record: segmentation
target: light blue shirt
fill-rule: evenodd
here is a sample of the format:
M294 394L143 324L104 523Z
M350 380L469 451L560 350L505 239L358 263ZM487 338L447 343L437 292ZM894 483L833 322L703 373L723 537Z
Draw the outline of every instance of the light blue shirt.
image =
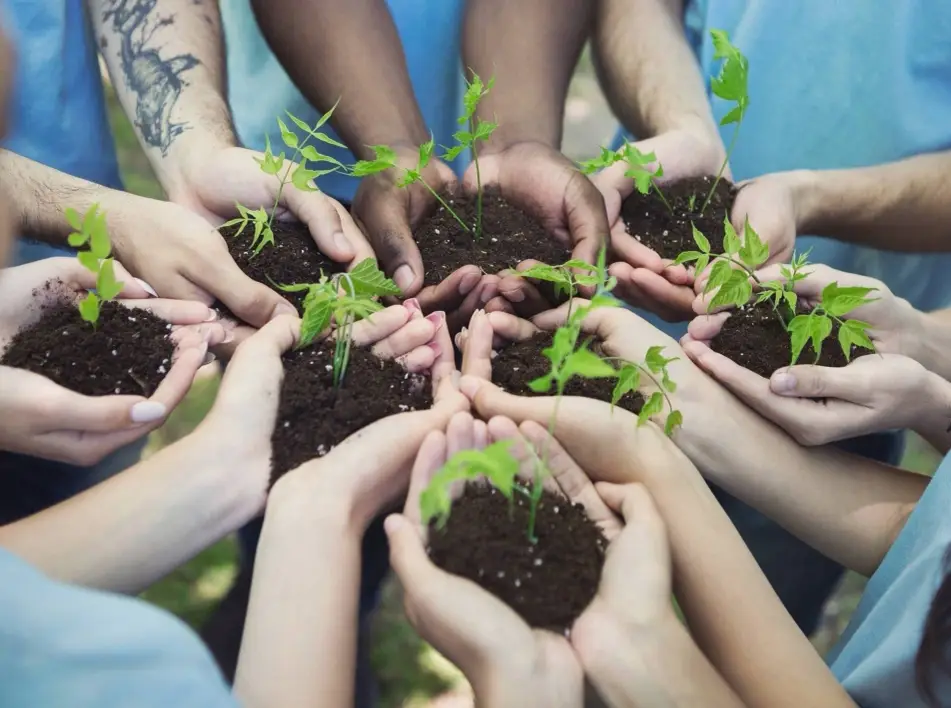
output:
M772 172L799 168L820 169L860 167L891 161L924 152L951 149L951 3L940 0L907 0L871 3L863 0L692 0L686 11L687 37L694 43L705 77L715 74L709 28L727 29L734 43L748 56L750 105L730 164L737 181ZM951 304L951 255L915 255L886 252L815 237L800 237L797 249L812 248L811 260L879 279L919 309L930 310ZM715 97L712 104L717 120L729 109ZM732 136L733 125L721 129L726 144Z
M460 115L463 84L459 42L464 4L464 0L388 0L390 11L401 39L410 77L422 115L437 145L452 145L452 133L459 129L455 119ZM282 144L275 119L288 111L310 123L314 122L319 114L298 91L268 46L258 26L248 0L230 0L221 4L227 47L227 64L230 100L239 138L247 146L262 150L266 132L273 146ZM333 173L320 179L319 188L339 200L352 201L358 184L358 179ZM320 150L347 164L351 164L355 158L347 151L322 145ZM352 52L362 51L355 45Z
M913 708L926 705L915 688L914 662L928 610L944 575L944 558L951 540L951 456L947 456L896 541L869 582L856 611L838 645L829 656L830 665L837 678L863 708ZM938 671L937 692L942 706L951 703L951 682Z
M9 708L61 707L80 708L167 708L172 707L231 708L238 706L211 655L197 636L179 619L138 599L55 583L9 552L0 549L0 685L0 705Z

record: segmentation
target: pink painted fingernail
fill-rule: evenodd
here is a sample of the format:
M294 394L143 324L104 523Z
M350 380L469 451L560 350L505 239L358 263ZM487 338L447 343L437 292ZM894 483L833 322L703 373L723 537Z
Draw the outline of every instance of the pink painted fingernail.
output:
M410 298L403 302L404 307L411 312L416 312L423 313L417 298Z
M440 344L434 340L427 343L427 346L432 349L438 359L442 352Z
M436 311L426 316L425 320L426 319L432 323L437 330L442 326L445 321L445 312L441 311Z

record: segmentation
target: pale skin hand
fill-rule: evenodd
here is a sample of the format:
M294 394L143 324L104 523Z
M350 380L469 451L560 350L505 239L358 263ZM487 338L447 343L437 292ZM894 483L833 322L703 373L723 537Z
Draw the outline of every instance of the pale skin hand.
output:
M537 433L546 434L537 426L528 430L537 438L523 437L512 420L497 418L487 423L473 419L468 413L457 413L449 422L445 433L436 430L427 436L417 455L404 514L390 516L385 524L391 547L391 563L403 586L406 611L417 631L456 664L469 677L480 705L507 706L573 706L582 704L582 673L566 639L550 632L530 629L512 609L470 581L446 573L432 564L425 551L426 532L419 515L419 496L437 470L457 451L482 448L494 440L515 439L512 451L522 463L523 473L530 476L534 458L529 454L530 446L538 447ZM591 484L555 443L550 449L554 476L547 481L552 490L561 490L573 501L585 502L598 501ZM612 531L617 531L617 520L601 506L592 513ZM586 484L578 484L578 474Z

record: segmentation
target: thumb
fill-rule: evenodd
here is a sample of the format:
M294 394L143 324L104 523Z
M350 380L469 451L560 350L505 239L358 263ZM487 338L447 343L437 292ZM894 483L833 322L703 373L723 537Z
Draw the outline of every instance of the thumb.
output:
M857 380L848 368L834 368L808 365L790 367L774 372L770 379L770 390L777 395L792 397L811 398L833 398L860 403L867 400L867 382Z
M359 218L383 270L390 275L401 290L403 297L410 297L418 293L423 284L423 274L424 270L421 256L413 238L408 216L408 207L403 200L405 196L398 195L393 192L398 187L390 187L386 193L375 196L370 205L359 212Z
M660 520L660 516L646 487L641 483L618 484L603 482L598 482L594 485L600 497L611 510L622 517L626 525L634 521L647 521Z
M195 276L191 279L204 290L210 293L227 306L232 313L245 322L257 328L262 327L273 318L280 315L297 315L297 311L291 303L269 287L253 280L240 270L236 263L230 257L215 259L198 264Z
M531 397L517 396L507 393L487 380L472 376L463 376L460 382L460 389L470 400L474 408L482 419L487 420L495 416L504 416L518 423L529 420L541 423L547 422L554 409L554 397Z
M609 245L610 237L610 229L604 200L600 191L588 178L579 172L575 172L566 190L564 206L566 213L566 219L573 246L572 257L593 264L597 262L598 253L603 245Z
M430 587L440 579L435 577L434 568L426 553L422 540L415 526L403 514L392 514L384 521L384 528L388 539L390 551L390 563L406 593L412 597L416 596L422 588Z
M165 418L169 411L166 405L160 402L133 396L83 396L63 389L64 394L57 405L58 413L47 421L46 427L51 430L71 430L95 433L105 433L122 430L140 425L157 423Z

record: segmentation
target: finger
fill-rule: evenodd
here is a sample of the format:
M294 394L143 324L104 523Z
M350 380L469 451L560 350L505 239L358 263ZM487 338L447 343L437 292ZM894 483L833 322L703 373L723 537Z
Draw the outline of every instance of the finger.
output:
M394 332L380 340L372 346L372 352L380 359L392 359L403 356L420 347L425 347L435 336L438 326L442 326L442 321L437 325L431 319L426 318L407 322ZM444 319L443 313L434 313L431 317L436 314L440 315L439 320Z
M357 346L367 346L384 339L395 333L409 322L412 315L411 311L401 305L393 305L373 314L368 317L353 324L351 330L352 343ZM423 320L414 320L414 322L424 322L423 328L429 327L431 336L431 324Z
M168 373L163 379L154 393L149 400L162 406L170 411L180 403L188 392L198 370L205 362L205 355L207 351L207 343L202 343L195 347L189 348L180 352Z
M294 216L306 225L319 251L336 262L348 263L353 260L356 250L349 240L344 230L343 219L351 220L350 215L342 214L336 209L334 200L319 192L308 192L299 190L293 184L287 184L281 195L282 206L286 206Z
M447 311L459 308L467 296L478 286L482 279L481 269L474 265L468 265L460 268L450 274L437 285L424 288L417 297L424 311L443 310Z
M392 514L383 522L389 544L391 566L399 579L405 593L416 596L420 588L432 587L434 580L438 582L439 572L429 559L424 546L424 539L417 528L418 523L407 515Z
M718 335L727 320L730 316L730 312L723 312L712 315L702 315L694 318L688 325L687 331L691 338L697 341L704 341L708 342Z
M666 548L666 526L663 519L646 487L641 483L616 484L605 482L596 482L595 490L604 503L610 510L624 519L624 528L642 535L647 538L660 540Z
M187 340L194 338L207 344L210 349L224 343L229 336L230 332L221 322L211 322L197 325L180 325L174 327L168 339L178 346L183 344Z
M434 352L433 367L443 364L448 364L451 370L455 370L455 366L456 354L453 346L449 328L444 324L436 326L436 331L433 337L426 345ZM432 313L431 318L439 313Z
M79 432L106 433L163 421L170 409L158 401L151 401L139 396L84 396L58 386L30 372L21 373L38 379L35 383L24 377L24 381L36 390L37 402L43 412L44 428L50 432L71 430Z
M515 312L513 305L502 296L498 295L488 302L484 309L487 313L496 312L502 312L512 314Z
M467 412L461 412L454 415L450 420L446 430L447 446L447 455L449 458L461 451L472 449L474 444L474 440L473 417Z
M530 321L508 313L496 312L487 314L487 320L496 338L502 339L507 343L523 341L532 338L543 329L548 329L540 325L536 321L546 322L550 318L550 311Z
M156 423L108 432L93 432L73 430L60 430L42 434L34 437L33 441L36 454L48 459L84 467L94 466L112 453L135 442L156 428L161 423Z
M554 303L544 296L535 285L526 279L513 275L504 275L500 281L498 289L500 295L509 303L516 314L522 317L531 317L552 308Z
M120 299L143 299L151 297L157 297L156 291L147 283L143 280L136 278L118 261L114 261L114 275L117 281L122 284L122 289L117 297ZM93 277L91 272L84 268L81 269ZM89 287L95 287L95 280Z
M297 310L291 303L270 288L253 280L243 273L229 256L205 260L190 271L189 279L214 296L220 301L237 317L255 327L261 327L275 317L282 315L297 315Z
M469 321L475 311L482 307L496 295L499 280L497 276L482 276L481 282L463 301L457 308L449 314L449 326L452 331L458 331Z
M396 360L402 368L409 372L422 374L430 370L433 366L436 359L435 352L427 345L416 348L404 355L397 357Z
M130 309L142 309L147 310L157 317L174 325L192 325L215 321L219 315L201 302L155 298L148 299L128 300L119 300L120 304Z
M344 237L354 252L351 263L354 266L369 258L370 259L376 260L376 256L369 242L360 228L346 209L337 200L332 200L334 207L338 213L343 227Z
M612 236L612 250L616 259L636 268L644 268L659 274L663 274L665 265L663 259L654 251L646 246L634 237L627 234L619 235L615 232Z
M425 534L425 529L422 524L419 501L422 493L428 486L433 476L445 463L447 459L447 445L446 434L440 430L432 430L424 439L417 453L412 469L408 493L404 511L405 516Z
M237 325L232 321L222 320L223 324L227 332L225 340L221 343L213 348L214 353L221 361L227 361L231 359L239 346L245 341L255 334L258 330L252 327L245 325Z
M682 264L675 264L672 260L666 259L663 262L663 269L660 274L671 283L675 285L685 285L690 286L692 292L695 278L688 270L686 266Z
M492 348L494 332L488 316L484 311L478 310L473 315L466 333L463 351L462 372L464 374L491 380L492 370Z
M833 398L865 405L871 403L873 390L868 379L861 371L850 367L834 368L819 366L808 366L798 365L775 371L769 381L769 388L775 394L786 397L813 398Z
M489 433L487 423L481 420L475 420L473 426L474 449L481 450L485 448L489 443Z
M405 196L396 193L395 188L375 198L373 203L368 209L360 211L360 218L371 245L384 271L392 277L404 296L413 296L420 292L423 285L424 268L421 256L414 240L408 218Z
M692 306L696 296L692 288L685 285L674 284L664 277L644 269L635 269L631 274L631 282L639 288L649 299L658 304L663 311L676 317L678 322L689 319L693 316Z
M609 245L610 231L604 200L599 189L584 175L575 171L569 181L565 191L564 207L566 220L573 244L572 257L593 264L597 262L598 254L603 245Z
M517 424L527 420L546 421L553 410L553 397L525 397L510 395L486 380L464 375L460 382L460 389L472 403L474 409L482 419L490 419L496 416L502 416L513 419Z

